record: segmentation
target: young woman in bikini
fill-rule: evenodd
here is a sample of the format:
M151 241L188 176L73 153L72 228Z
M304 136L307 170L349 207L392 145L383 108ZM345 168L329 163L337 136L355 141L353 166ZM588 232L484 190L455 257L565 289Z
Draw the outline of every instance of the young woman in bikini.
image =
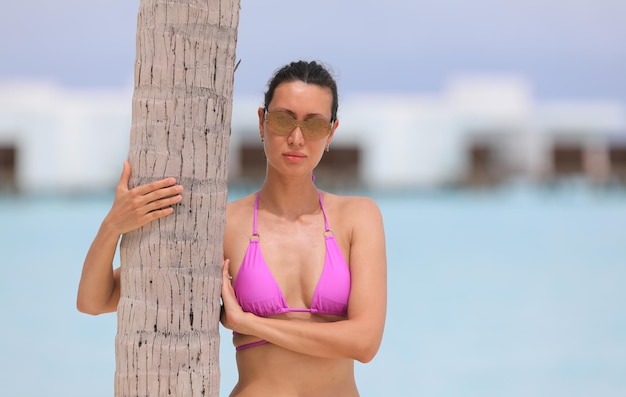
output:
M299 61L287 65L277 71L269 82L263 107L258 110L259 132L267 159L266 178L258 192L228 204L224 240L224 256L221 323L233 332L239 379L230 396L242 397L251 396L335 396L350 397L359 395L354 376L354 361L369 362L377 353L382 338L386 312L386 254L382 216L376 204L370 198L336 195L318 190L314 183L313 171L330 145L339 123L337 119L338 99L336 83L328 71L319 63ZM167 207L179 201L183 190L170 178L137 188L142 195L150 195L145 204L151 211L137 217L129 216L132 208L122 197L117 197L86 258L78 299L79 309L93 314L115 310L119 299L119 269L114 271L111 264L119 235L172 212ZM154 211L155 196L160 210ZM127 163L124 173L131 174ZM121 184L128 183L123 174Z

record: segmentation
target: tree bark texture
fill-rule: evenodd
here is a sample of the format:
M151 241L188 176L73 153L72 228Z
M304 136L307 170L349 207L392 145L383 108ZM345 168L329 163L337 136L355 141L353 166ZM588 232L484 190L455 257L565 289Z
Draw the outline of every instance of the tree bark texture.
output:
M115 397L166 396L202 397L219 396L219 319L223 233L227 195L227 159L232 107L233 83L240 0L141 0L137 22L137 48L129 157L132 168L131 187L174 176L185 189L182 202L176 205L174 214L151 223L138 230L124 235L120 247L122 296L119 301L116 346Z

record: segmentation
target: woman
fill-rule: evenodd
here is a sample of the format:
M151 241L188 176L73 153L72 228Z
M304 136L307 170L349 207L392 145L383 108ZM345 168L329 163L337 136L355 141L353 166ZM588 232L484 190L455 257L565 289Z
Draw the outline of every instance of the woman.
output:
M266 179L258 192L228 204L224 240L223 299L222 324L233 331L239 379L230 396L359 396L354 377L354 360L368 362L375 356L382 338L386 309L386 257L382 217L376 204L368 198L339 196L319 191L314 184L313 171L330 145L339 123L337 119L338 98L336 83L327 70L318 63L299 61L285 66L277 71L269 83L263 107L258 110L259 132L267 159ZM131 190L127 189L129 167L126 163L112 210L107 216L87 255L79 289L78 310L94 313L115 310L119 297L119 270L112 271L111 264L119 235L172 212L168 206L180 201L181 188L171 177Z

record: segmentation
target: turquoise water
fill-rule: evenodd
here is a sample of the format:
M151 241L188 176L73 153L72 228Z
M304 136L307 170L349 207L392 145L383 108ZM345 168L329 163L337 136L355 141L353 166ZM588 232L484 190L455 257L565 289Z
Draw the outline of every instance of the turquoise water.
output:
M385 220L389 266L389 310L384 340L378 355L371 364L357 364L357 375L362 397L387 396L477 397L496 396L625 396L626 388L626 192L600 192L577 188L539 190L520 187L485 192L371 193L382 209ZM3 320L0 329L0 395L22 397L113 396L115 315L88 316L75 311L75 295L84 255L112 201L111 195L80 197L0 198L0 245L1 251L0 306ZM223 331L221 360L223 396L227 395L235 381L234 355L227 332Z

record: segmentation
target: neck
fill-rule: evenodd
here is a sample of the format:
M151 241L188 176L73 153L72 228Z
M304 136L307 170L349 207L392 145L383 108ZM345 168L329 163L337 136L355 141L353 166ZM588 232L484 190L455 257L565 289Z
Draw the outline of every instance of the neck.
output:
M268 175L260 190L260 199L262 206L266 209L279 215L294 217L315 212L320 209L318 191L312 180L311 176L283 178L282 179L274 178Z

